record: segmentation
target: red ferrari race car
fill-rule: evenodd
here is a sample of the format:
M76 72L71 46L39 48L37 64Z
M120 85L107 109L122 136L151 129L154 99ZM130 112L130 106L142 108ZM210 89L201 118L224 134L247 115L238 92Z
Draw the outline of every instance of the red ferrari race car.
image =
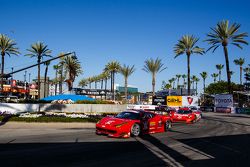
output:
M180 122L193 123L201 119L201 115L202 116L200 111L193 111L189 108L181 108L179 109L175 112L171 112L170 115L172 119L173 122Z
M140 135L141 134L146 134L153 133L162 132L166 131L172 127L171 120L170 116L162 115L147 111L139 110L128 110L120 113L117 116L113 117L107 116L100 120L96 125L96 134L102 134L107 135L110 137L115 137L130 138L128 137L133 136L135 137Z

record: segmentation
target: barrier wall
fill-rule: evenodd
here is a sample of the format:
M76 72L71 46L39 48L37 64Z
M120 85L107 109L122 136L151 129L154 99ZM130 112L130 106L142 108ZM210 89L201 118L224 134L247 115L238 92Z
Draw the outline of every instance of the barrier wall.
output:
M18 113L25 112L38 112L39 110L43 112L44 111L64 112L84 113L91 112L96 112L113 113L122 112L120 111L126 110L127 105L122 105L98 104L26 104L8 103L0 103L0 112Z

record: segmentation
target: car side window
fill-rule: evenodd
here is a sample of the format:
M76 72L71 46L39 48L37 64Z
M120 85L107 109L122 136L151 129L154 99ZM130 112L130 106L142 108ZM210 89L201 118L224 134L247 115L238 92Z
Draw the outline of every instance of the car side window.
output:
M145 113L143 117L144 118L149 119L154 117L154 114L152 113Z

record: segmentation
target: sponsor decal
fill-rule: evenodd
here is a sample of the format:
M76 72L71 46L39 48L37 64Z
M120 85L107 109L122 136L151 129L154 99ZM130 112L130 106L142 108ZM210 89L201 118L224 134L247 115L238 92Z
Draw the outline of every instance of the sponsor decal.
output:
M156 122L150 122L150 126L155 126Z
M191 97L187 97L187 102L188 100L189 105L191 105L193 101L193 98Z
M167 105L170 106L182 106L182 96L167 96Z

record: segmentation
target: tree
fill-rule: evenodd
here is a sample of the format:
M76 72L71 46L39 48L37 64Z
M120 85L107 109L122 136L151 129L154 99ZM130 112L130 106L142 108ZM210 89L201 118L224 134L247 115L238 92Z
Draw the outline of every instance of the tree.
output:
M175 79L173 78L172 78L168 80L170 85L171 85L171 86L173 90L174 86L173 83Z
M67 82L68 87L68 91L71 91L73 87L73 82L74 82L76 77L83 73L81 66L81 64L75 55L71 55L64 57L63 62L66 73L67 74L68 74L66 79L65 82Z
M27 49L27 50L29 53L24 56L28 56L32 58L35 57L37 58L37 63L40 63L43 58L46 57L51 57L51 50L49 50L45 44L41 42L37 42L37 43L32 44L30 49ZM40 99L40 64L38 64L38 99Z
M83 89L86 85L87 87L88 81L88 79L84 78L85 79L81 79L78 84L78 86L82 87Z
M132 67L124 65L120 68L120 71L119 71L124 77L124 82L125 94L126 104L127 102L127 91L128 81L128 77L135 71L134 64Z
M213 73L212 72L211 77L213 77L214 81L215 84L217 78L219 74L215 73Z
M48 67L50 65L50 61L47 61L45 64L46 68L45 69L44 82L44 98L46 96L47 88L48 88L47 83L48 83L47 79Z
M242 73L243 67L242 67L245 62L245 59L243 58L238 58L240 59L235 59L234 61L235 65L239 65L240 67L240 83L242 86Z
M219 81L221 81L221 71L224 67L224 65L222 64L218 64L217 63L216 68L219 72Z
M220 82L212 83L208 85L206 89L206 93L211 94L217 94L228 93L227 83L228 84L226 81L222 81ZM245 88L241 85L233 83L231 83L232 89L234 91L243 91L244 89Z
M113 95L113 100L115 100L114 89L115 79L115 75L118 71L119 73L120 67L120 63L116 61L112 61L108 63L105 67L104 71L109 72L111 77L111 91Z
M218 22L215 28L211 28L212 32L208 33L207 35L208 39L206 40L204 40L208 42L208 44L213 45L206 51L208 51L211 49L213 49L213 53L219 46L222 46L224 51L224 55L226 64L227 77L227 81L228 85L227 85L229 94L230 93L232 93L231 86L231 80L229 63L228 46L230 44L234 45L241 49L242 49L242 46L239 44L249 44L243 39L248 36L248 34L244 32L245 33L239 33L240 25L241 24L234 23L231 25L229 25L229 21L227 20L225 21Z
M177 90L179 87L179 80L182 75L178 74L176 75L177 81Z
M200 55L204 54L204 49L197 46L196 45L199 39L194 37L193 35L184 35L178 42L175 46L174 49L175 54L176 54L175 58L179 56L179 55L186 54L187 58L187 65L188 73L187 71L188 81L188 95L190 95L190 56L193 54L200 54Z
M205 86L206 88L205 83L206 79L208 75L207 72L203 71L205 72L200 73L201 76L203 80L203 90L205 94Z
M161 72L167 68L168 67L164 67L164 64L163 64L161 59L157 58L155 60L152 58L148 59L143 62L145 63L143 69L141 69L148 73L151 73L152 77L152 87L153 97L155 94L155 90L156 78L156 74Z
M196 96L197 96L198 92L197 88L198 82L201 80L197 77L195 77L194 81L196 85L196 89L195 87L196 92Z
M193 84L193 88L194 90L195 81L197 77L194 75L191 77L191 83Z
M185 89L186 87L186 81L184 80L188 77L184 74L182 75L183 81L183 85Z
M55 95L57 95L57 91L58 81L58 73L59 65L54 65L53 68L55 71L55 83L54 81L55 85Z
M1 68L1 90L3 94L3 81L4 75L5 57L6 53L8 56L14 55L17 55L21 53L19 52L17 47L16 46L17 44L7 36L3 34L0 34L0 43L1 59L1 65L2 63Z

